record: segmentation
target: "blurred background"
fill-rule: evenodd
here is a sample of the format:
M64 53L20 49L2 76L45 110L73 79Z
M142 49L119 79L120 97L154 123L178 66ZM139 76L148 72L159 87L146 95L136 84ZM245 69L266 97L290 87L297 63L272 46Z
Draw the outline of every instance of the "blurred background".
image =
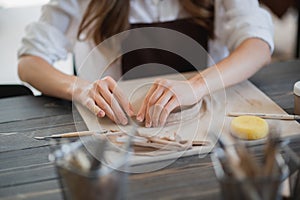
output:
M0 0L0 42L2 49L0 55L0 84L12 84L21 83L17 75L17 49L19 48L21 39L23 35L25 26L31 22L38 20L40 13L41 6L50 0ZM273 62L278 61L299 58L299 23L298 16L300 0L260 0L261 4L271 13L274 22L275 40L275 51L273 55ZM70 54L67 60L56 63L55 66L66 73L72 73L72 59ZM35 95L39 93L34 90Z
M41 6L46 3L50 0L0 0L0 42L2 50L0 52L0 84L16 84L21 82L17 74L17 51L20 46L22 36L23 36L26 25L34 21L38 21L41 11ZM55 63L55 67L69 74L73 73L72 63L72 59L71 54L66 61ZM27 85L29 87L33 90L34 94L37 95L41 93Z

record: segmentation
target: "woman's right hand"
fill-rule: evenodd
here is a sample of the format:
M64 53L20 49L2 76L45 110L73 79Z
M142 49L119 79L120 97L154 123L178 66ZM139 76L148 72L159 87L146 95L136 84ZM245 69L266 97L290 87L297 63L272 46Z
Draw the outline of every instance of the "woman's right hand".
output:
M78 78L76 82L73 99L89 109L93 113L97 116L102 118L106 115L108 117L113 121L118 124L126 125L128 122L127 116L131 117L134 113L131 105L128 100L127 96L122 92L113 78L107 76L100 80L95 81L91 83L86 82Z
M24 55L19 59L18 72L21 80L28 83L43 93L47 95L69 100L73 100L81 104L86 107L92 112L99 117L104 117L105 115L115 122L121 124L127 124L128 120L126 114L131 117L133 113L131 106L127 98L118 87L116 82L110 77L106 77L100 80L95 81L91 83L76 76L65 74L55 68L45 60L37 56Z

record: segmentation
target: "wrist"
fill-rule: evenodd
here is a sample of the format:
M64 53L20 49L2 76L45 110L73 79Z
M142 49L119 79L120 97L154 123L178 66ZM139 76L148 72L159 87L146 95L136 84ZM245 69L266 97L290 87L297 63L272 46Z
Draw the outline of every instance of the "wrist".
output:
M208 94L208 90L205 82L201 75L199 74L192 78L188 80L188 81L192 88L196 97L197 101L199 101L205 96Z
M67 90L68 96L69 96L71 100L79 102L80 97L83 92L90 84L88 81L81 79L76 76L73 76L72 79L71 83L68 88Z

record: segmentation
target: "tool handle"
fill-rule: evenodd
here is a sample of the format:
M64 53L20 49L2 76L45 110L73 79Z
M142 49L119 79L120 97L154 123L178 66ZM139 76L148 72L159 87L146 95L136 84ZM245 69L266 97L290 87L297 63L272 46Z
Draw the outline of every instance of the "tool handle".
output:
M96 133L93 131L84 131L80 132L72 132L68 133L58 134L51 135L51 138L68 138L75 137L88 136L93 135Z
M250 116L255 116L267 119L272 119L289 120L298 120L300 119L300 115L296 115L280 114L273 114L257 113L245 113L235 112L231 112L226 115L231 116L233 116L234 117L247 115Z

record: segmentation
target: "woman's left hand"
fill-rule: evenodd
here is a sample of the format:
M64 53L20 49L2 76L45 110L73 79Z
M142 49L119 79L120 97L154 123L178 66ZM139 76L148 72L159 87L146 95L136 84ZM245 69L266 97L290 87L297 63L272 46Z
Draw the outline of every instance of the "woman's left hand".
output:
M141 122L145 121L145 127L152 127L163 126L166 122L167 118L172 111L177 108L183 106L192 105L198 102L201 98L199 94L199 88L196 88L195 81L190 80L182 81L168 80L164 79L160 79L155 81L155 82L150 89L147 94L140 109L137 114L137 120Z

